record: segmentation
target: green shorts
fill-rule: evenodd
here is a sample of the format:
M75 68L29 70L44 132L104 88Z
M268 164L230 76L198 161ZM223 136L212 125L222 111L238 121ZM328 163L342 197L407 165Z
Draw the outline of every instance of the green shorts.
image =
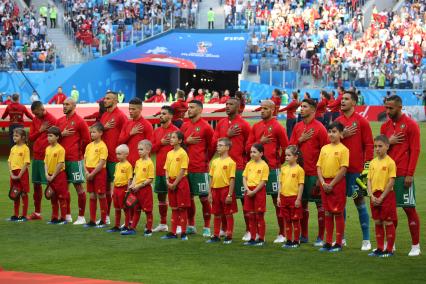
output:
M208 195L209 183L209 174L207 173L188 173L188 178L191 194L191 195L196 196L206 196Z
M410 188L406 188L404 185L404 181L405 177L403 176L399 176L401 177L396 177L394 185L394 191L395 191L397 207L416 207L415 191L415 187L414 180Z
M45 174L45 165L43 160L37 160L33 159L32 162L32 182L38 184L47 184L47 182Z
M65 169L67 176L68 183L79 184L84 183L85 181L84 168L84 161L65 161Z
M163 193L167 194L168 193L168 189L167 185L166 178L165 176L156 176L155 180L154 191L156 193Z
M110 183L114 181L115 169L117 163L115 162L109 162L107 161L106 165L107 175L107 179L108 183Z
M321 197L318 191L318 194L314 193L316 192L313 192L316 187L316 185L318 178L317 176L311 176L305 175L305 180L303 193L302 198L304 201L315 202L321 202Z
M243 177L242 175L243 171L241 170L236 170L235 177L235 184L234 189L236 196L236 198L243 198L244 196L244 192Z
M267 195L270 195L277 196L279 192L278 187L278 185L279 169L270 169L270 170L267 183L266 186L266 191Z

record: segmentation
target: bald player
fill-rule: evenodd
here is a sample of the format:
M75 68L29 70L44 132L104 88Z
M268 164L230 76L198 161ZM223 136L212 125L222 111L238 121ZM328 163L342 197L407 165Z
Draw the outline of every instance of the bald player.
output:
M109 215L111 206L112 198L112 193L115 168L116 163L118 162L115 149L119 144L118 142L121 131L126 123L127 119L124 113L117 107L118 101L118 93L108 90L104 98L104 106L107 110L101 115L100 121L104 127L104 131L102 137L102 139L106 145L108 150L108 155L106 167L107 171L107 182L106 195L108 207L107 208L107 214L106 223L110 225L110 220Z
M193 100L188 104L188 113L189 121L183 123L181 130L185 138L185 143L188 149L189 162L188 169L188 177L191 193L191 205L188 211L188 222L187 233L192 234L196 232L195 227L195 207L194 196L199 196L202 206L204 222L203 235L205 237L210 237L211 206L208 199L209 179L209 163L215 152L215 146L212 142L213 134L213 129L205 120L200 117L203 109L203 105L201 101Z
M61 131L61 136L60 143L66 151L65 152L65 169L67 176L68 183L72 183L77 191L79 212L77 219L74 223L74 225L81 225L86 224L85 216L86 200L86 194L82 184L85 182L84 171L84 162L83 157L86 145L91 142L88 126L84 120L76 112L76 102L71 98L66 98L63 104L63 112L65 115L58 120L58 126ZM67 222L72 222L70 206L70 198L67 198L67 214L66 216Z
M266 187L267 194L271 196L275 207L277 220L279 227L279 234L273 243L285 243L284 220L280 213L280 209L277 205L278 189L278 184L279 170L285 159L285 150L288 145L288 138L284 128L274 116L276 105L272 100L265 100L261 102L261 116L262 120L253 125L246 145L246 152L249 153L250 149L253 144L260 143L264 146L264 155L268 162L270 170L268 181Z
M414 175L420 153L420 132L419 125L412 119L402 112L402 99L396 95L386 98L385 103L386 112L389 118L381 127L380 133L389 138L390 146L388 154L396 163L397 169L394 189L396 196L397 207L402 207L407 216L409 228L412 240L412 247L409 256L418 256L421 254L420 245L420 222L416 207L414 179Z

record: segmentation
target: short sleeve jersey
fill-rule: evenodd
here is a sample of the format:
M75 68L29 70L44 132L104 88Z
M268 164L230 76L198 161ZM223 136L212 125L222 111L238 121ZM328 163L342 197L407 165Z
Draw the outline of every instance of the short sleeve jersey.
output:
M371 189L373 193L377 191L384 191L387 184L390 178L396 178L396 165L393 159L388 155L382 159L378 159L377 157L371 161L367 178L371 181Z
M317 167L320 167L322 174L324 178L334 178L337 174L340 168L349 166L349 150L341 143L336 145L332 144L328 144L322 147L317 164Z
M135 166L134 170L134 174L135 184L138 185L144 182L149 179L154 179L155 175L154 170L154 165L151 159L150 160L149 158L144 160L142 159L137 160Z
M14 145L11 150L9 156L8 161L10 164L11 170L15 170L23 168L25 164L29 164L30 162L30 151L28 146L24 144L22 145Z
M104 160L106 161L108 157L108 150L106 145L102 140L98 143L92 142L88 144L86 148L84 158L85 156L85 166L88 168L94 168L99 164L100 160ZM105 164L104 167L106 166Z
M164 168L165 169L167 173L169 178L175 178L178 176L181 169L185 169L185 175L187 175L189 160L188 154L186 152L183 148L180 148L180 149L176 151L174 149L168 152L165 165Z
M247 180L247 185L250 186L257 186L262 181L267 181L269 176L269 167L266 162L262 160L260 162L256 162L252 160L247 163L247 164L243 172L243 178L244 176Z
M127 161L123 161L125 162L120 162L116 164L114 178L114 186L120 187L123 186L127 186L133 174L133 170L131 164Z
M46 149L45 157L44 161L46 166L47 166L48 174L51 175L56 171L56 168L59 163L63 163L63 165L60 171L63 171L65 168L65 149L58 143L54 146L49 145Z
M211 188L222 188L230 185L230 180L231 178L235 178L236 167L236 163L229 157L223 159L219 157L213 160L211 165L209 174L212 178Z
M281 185L280 194L287 197L288 196L296 196L298 195L299 187L300 184L304 184L305 173L302 167L298 165L292 167L289 165L284 165L281 169L280 179Z

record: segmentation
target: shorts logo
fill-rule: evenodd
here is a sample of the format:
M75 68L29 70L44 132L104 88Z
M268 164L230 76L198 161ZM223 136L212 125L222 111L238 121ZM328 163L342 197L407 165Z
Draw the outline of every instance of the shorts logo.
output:
M387 167L385 166L383 166L382 169L383 171L387 171Z

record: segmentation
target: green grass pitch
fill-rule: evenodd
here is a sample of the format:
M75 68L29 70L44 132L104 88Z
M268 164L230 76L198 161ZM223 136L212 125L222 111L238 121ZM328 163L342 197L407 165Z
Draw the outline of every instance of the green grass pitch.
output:
M6 161L3 157L0 162L1 169L0 182L1 187L0 204L0 266L6 270L37 272L103 279L120 280L148 283L327 283L371 283L378 282L399 283L403 282L412 283L425 281L426 256L411 258L407 256L411 245L406 216L402 210L398 209L399 225L397 229L396 256L390 259L380 259L368 257L366 252L360 252L361 236L357 213L352 201L348 200L346 235L348 246L339 254L320 253L311 245L317 231L315 206L310 205L310 243L302 245L298 250L287 251L272 243L277 233L276 219L271 200L268 198L267 227L267 245L263 247L244 247L240 239L244 230L242 212L235 215L236 221L234 243L227 246L220 244L205 244L206 239L199 235L191 236L189 241L185 242L178 240L160 240L161 233L146 239L140 231L136 236L123 236L107 233L102 229L85 229L80 226L48 226L45 222L52 213L48 201L43 200L43 212L44 220L24 223L11 223L4 220L12 214L13 203L8 199L8 174ZM426 123L421 123L422 150L415 177L418 209L421 221L421 243L426 254L425 232L426 208ZM77 200L74 188L70 187L73 203L72 207L74 219L77 211ZM202 226L200 204L197 200L197 226L200 232ZM154 226L159 222L158 209L154 206ZM372 123L374 135L379 132L380 123ZM375 246L373 222L370 227L373 248ZM31 214L33 208L31 193L29 209ZM139 226L143 226L145 219L143 213Z

